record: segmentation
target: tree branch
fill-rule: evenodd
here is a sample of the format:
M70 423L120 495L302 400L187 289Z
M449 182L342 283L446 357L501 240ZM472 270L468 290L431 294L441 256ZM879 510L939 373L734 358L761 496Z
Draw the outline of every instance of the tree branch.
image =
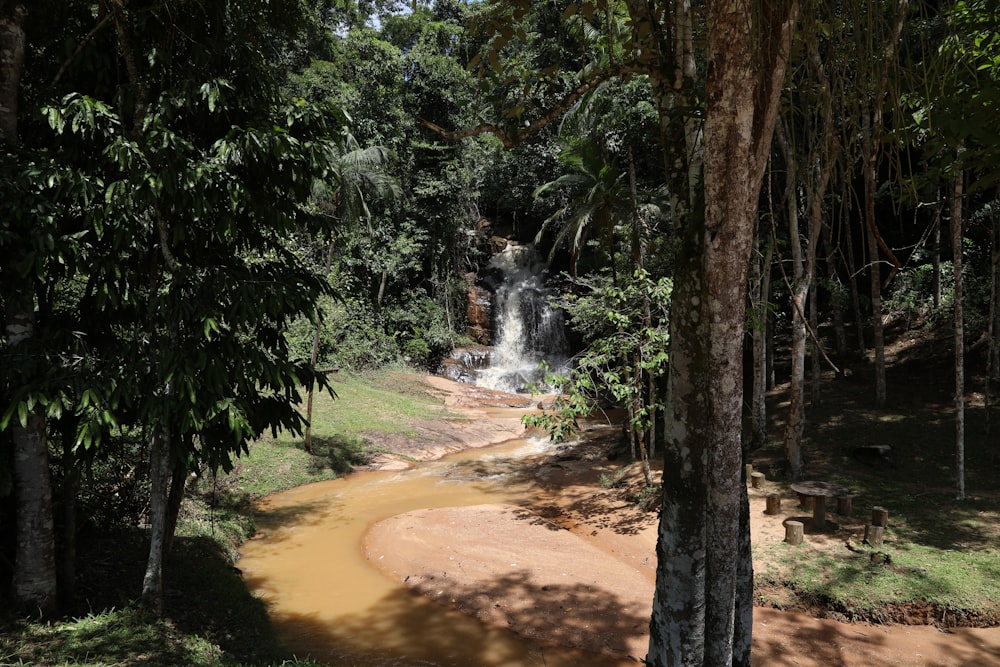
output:
M639 65L625 65L609 70L600 71L571 91L557 104L513 137L497 124L489 123L453 131L444 128L426 119L420 119L421 124L439 135L446 141L455 142L468 137L492 134L500 139L505 149L510 150L519 144L537 134L552 122L563 115L580 99L607 81L615 78L636 75L646 75L652 78L662 78L662 74L653 68Z

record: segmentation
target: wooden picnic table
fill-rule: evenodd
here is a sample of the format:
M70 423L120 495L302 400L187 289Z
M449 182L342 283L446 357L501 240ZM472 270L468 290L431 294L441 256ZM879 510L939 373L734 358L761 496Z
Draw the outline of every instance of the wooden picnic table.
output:
M803 481L790 484L791 489L802 496L812 498L813 510L813 521L815 530L823 530L825 526L826 506L826 498L846 496L850 494L850 490L844 486L820 481Z

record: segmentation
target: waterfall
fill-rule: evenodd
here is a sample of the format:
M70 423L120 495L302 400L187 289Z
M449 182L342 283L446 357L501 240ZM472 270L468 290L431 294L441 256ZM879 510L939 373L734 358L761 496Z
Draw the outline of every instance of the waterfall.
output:
M538 385L544 378L538 364L544 361L556 370L565 368L568 363L567 348L562 311L548 303L552 292L544 286L545 265L531 246L516 245L508 242L506 248L490 260L490 267L500 273L502 279L496 290L494 304L494 319L495 343L491 354L489 367L480 371L477 382L478 386L510 392L522 391L530 385Z

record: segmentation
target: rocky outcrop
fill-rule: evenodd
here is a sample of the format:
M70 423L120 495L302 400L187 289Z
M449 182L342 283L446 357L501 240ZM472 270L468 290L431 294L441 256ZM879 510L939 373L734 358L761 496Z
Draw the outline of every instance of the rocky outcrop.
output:
M472 347L455 348L448 357L442 363L435 374L457 382L475 384L480 370L488 367L490 363L491 348L487 346L476 346Z
M475 282L476 274L467 274L466 279L469 284L467 295L467 309L466 313L468 322L467 334L476 343L480 345L490 345L492 333L493 292Z

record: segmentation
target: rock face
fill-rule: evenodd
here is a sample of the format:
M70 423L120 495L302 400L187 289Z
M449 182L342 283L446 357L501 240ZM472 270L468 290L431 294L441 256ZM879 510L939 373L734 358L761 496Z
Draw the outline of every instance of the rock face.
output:
M475 282L476 274L467 274L466 279L469 283L467 307L467 318L469 323L467 333L474 342L480 345L489 345L492 337L493 293Z
M481 370L489 367L492 349L486 345L481 346L457 348L452 351L449 357L443 360L436 374L454 381L466 383L475 384Z

